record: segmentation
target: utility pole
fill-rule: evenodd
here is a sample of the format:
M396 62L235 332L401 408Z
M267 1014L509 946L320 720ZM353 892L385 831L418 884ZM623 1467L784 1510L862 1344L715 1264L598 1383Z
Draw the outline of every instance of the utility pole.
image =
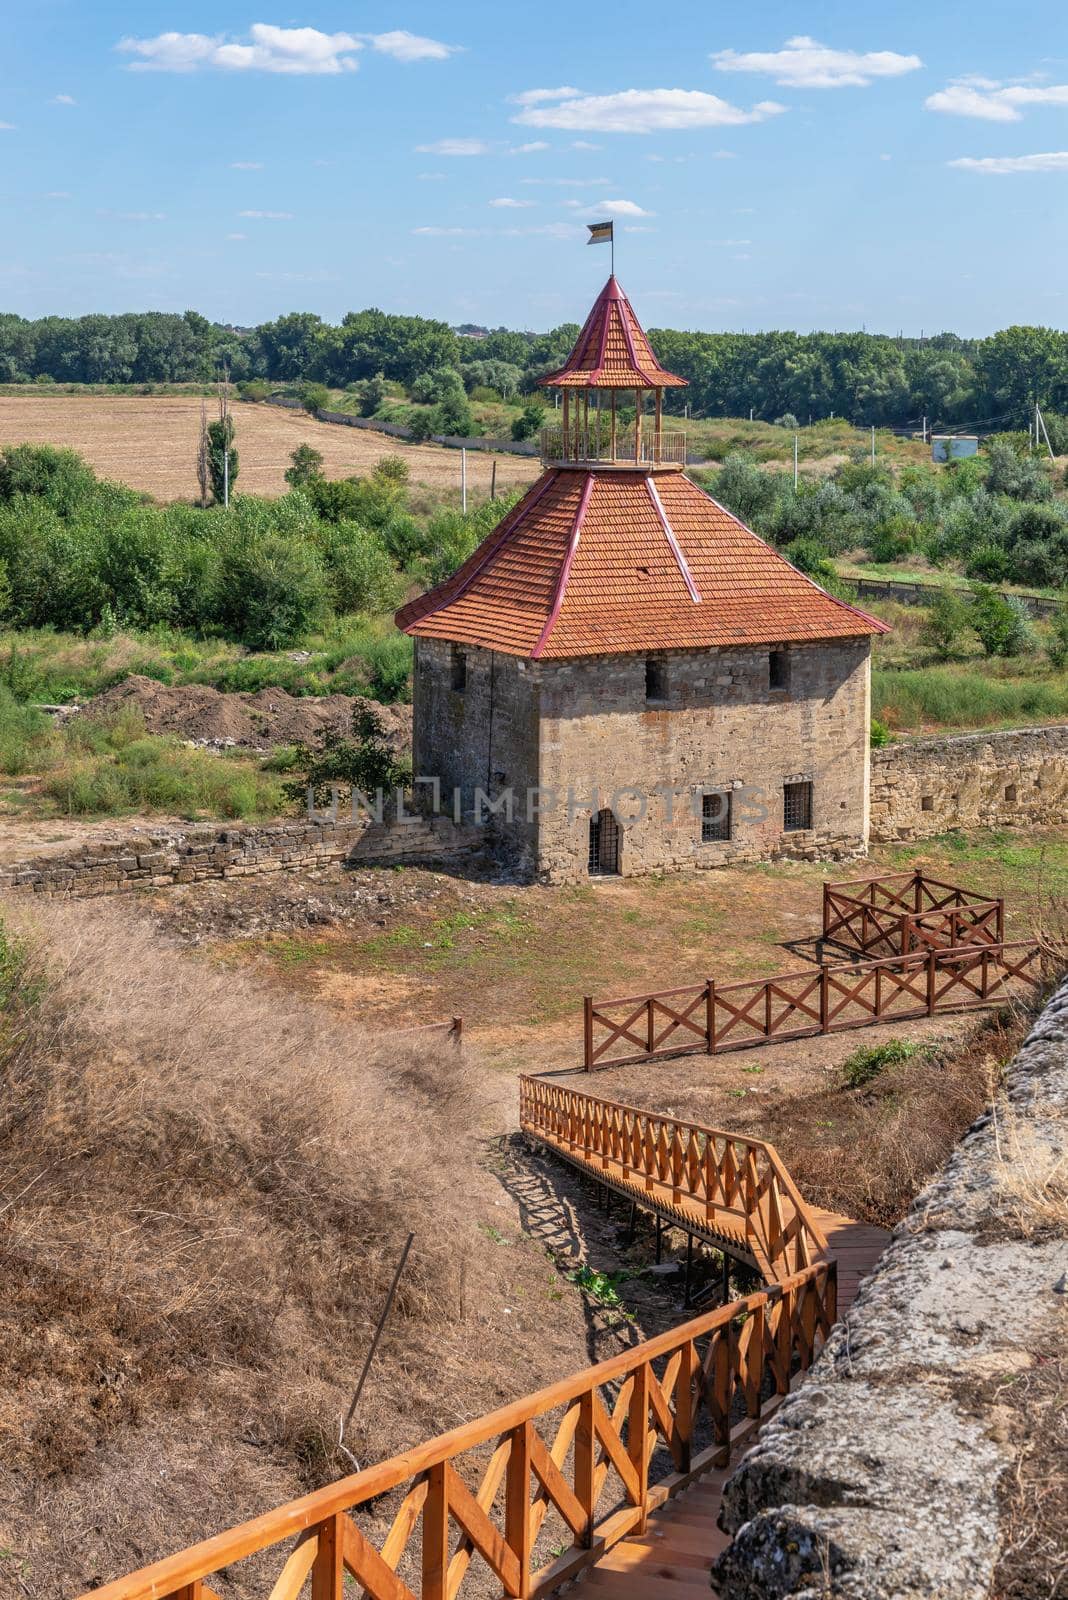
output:
M927 443L927 418L925 414L922 420L922 440L925 446Z
M750 407L749 415L749 419L752 424L754 417L754 408Z
M874 468L876 462L876 448L875 425L871 425L871 463Z
M796 492L798 485L798 435L795 431L793 443L793 487Z
M461 505L462 513L465 517L467 513L467 454L466 447L461 447Z
M1055 459L1044 418L1041 413L1039 406L1036 401L1036 448L1038 441L1038 428L1041 424L1041 430L1044 437L1051 462Z

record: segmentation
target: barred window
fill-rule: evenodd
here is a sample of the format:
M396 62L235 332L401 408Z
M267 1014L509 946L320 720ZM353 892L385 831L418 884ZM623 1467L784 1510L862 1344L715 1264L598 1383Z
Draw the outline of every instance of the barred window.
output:
M702 795L702 812L701 837L702 843L731 840L732 834L732 796L729 792Z
M451 686L453 691L462 692L466 689L467 673L467 659L466 652L460 647L454 644L452 648L451 661Z
M784 831L799 831L812 829L812 806L813 786L811 781L786 783L783 790L784 800Z

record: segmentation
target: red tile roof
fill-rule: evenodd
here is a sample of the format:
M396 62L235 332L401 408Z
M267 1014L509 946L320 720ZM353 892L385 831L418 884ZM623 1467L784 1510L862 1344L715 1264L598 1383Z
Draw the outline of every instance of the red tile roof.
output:
M612 275L598 297L564 367L538 381L544 386L584 388L660 388L686 386L687 381L666 371L656 360L648 340L617 280Z
M868 636L887 631L884 624L828 594L678 471L642 471L548 469L455 575L396 613L397 625L410 634L476 645L527 658L559 658Z

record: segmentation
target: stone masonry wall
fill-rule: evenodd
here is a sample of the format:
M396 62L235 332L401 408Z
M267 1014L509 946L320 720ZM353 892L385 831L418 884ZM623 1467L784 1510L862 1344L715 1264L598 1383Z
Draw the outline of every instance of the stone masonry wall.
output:
M871 840L878 842L920 839L954 829L1068 822L1068 725L920 740L886 746L871 753Z
M712 1569L720 1600L976 1600L991 1594L995 1566L1012 1535L1001 1500L1024 1442L1022 1410L1009 1410L1000 1399L1016 1376L1065 1346L1068 1224L1055 1222L1058 1178L1068 1137L1068 985L1066 981L1039 1018L1009 1072L1004 1097L966 1134L941 1176L920 1193L871 1276L801 1386L789 1396L725 1487L721 1523L735 1540Z
M353 822L286 822L265 826L196 827L187 831L144 831L119 841L86 845L70 855L43 857L0 865L0 890L20 894L84 897L198 881L281 871L297 871L343 860L352 866L451 859L480 848L485 842L480 830L456 826L447 818L419 819L378 824L366 819Z
M569 785L583 801L597 787L600 806L608 806L613 790L635 789L647 797L647 813L625 829L621 852L622 875L758 860L786 854L811 858L862 853L867 840L868 731L870 692L868 640L790 646L788 687L771 690L767 647L667 653L661 658L666 676L663 704L647 704L644 656L540 663L540 784L566 798ZM558 881L586 875L589 803L569 816L561 803L540 819L537 867L542 875ZM696 817L689 796L701 788L731 792L732 839L702 844L699 804ZM783 831L783 784L809 780L813 786L813 828L797 833ZM675 785L681 792L670 809L656 787ZM622 809L638 813L638 802L623 799Z

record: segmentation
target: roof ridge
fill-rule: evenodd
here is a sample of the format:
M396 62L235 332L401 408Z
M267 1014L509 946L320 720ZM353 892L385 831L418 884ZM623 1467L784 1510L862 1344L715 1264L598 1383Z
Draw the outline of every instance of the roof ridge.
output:
M530 654L534 660L540 658L558 618L567 589L572 565L579 541L594 483L594 474L588 471L569 538L568 547L559 577L551 611L537 642Z
M645 480L649 496L662 526L669 546L675 558L691 598L697 604L701 604L701 596L694 581L684 554L671 525L652 476L647 474Z

